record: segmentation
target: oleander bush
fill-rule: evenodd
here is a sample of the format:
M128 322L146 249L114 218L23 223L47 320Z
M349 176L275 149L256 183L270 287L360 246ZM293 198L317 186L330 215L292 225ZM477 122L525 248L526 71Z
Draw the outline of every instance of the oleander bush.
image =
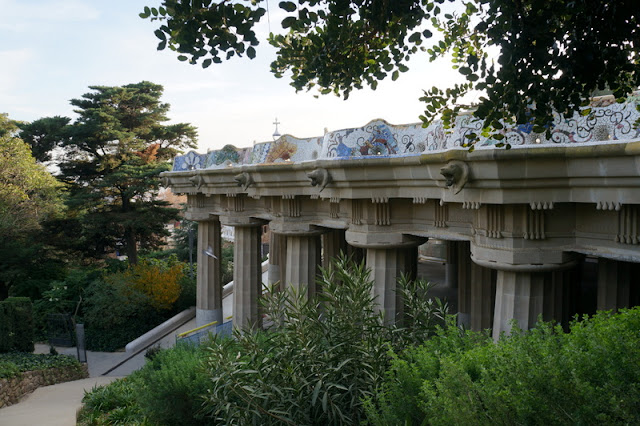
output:
M412 339L410 335L426 337L446 315L446 305L439 303L424 305L411 300L416 297L423 297L427 286L423 280L406 289L407 305L407 317L411 319L410 327L402 328L385 324L372 295L372 283L369 272L363 264L356 265L342 258L333 263L331 268L323 273L317 284L321 291L311 299L304 293L271 291L264 299L263 307L267 317L274 324L266 332L256 332L248 329L236 334L233 341L214 342L209 348L206 364L211 382L204 409L209 418L227 424L293 424L300 425L357 424L364 419L363 402L367 397L371 397L389 365L391 350L401 351ZM411 311L412 306L427 310L420 313Z
M483 425L504 424L557 425L572 424L640 424L640 307L616 313L601 312L592 317L573 321L569 333L564 333L561 327L541 322L533 330L522 332L518 330L494 344L487 336L448 328L421 345L395 358L378 393L367 401L368 422L375 425L418 424L450 425L457 424Z

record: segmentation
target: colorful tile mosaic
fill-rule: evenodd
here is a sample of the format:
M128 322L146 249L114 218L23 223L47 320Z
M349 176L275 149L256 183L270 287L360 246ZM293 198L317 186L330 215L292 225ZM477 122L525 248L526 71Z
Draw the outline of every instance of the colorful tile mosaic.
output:
M174 159L173 172L198 169L212 169L245 164L268 164L284 162L299 162L320 159L350 159L380 157L402 157L455 149L468 149L461 146L468 140L467 135L482 133L482 122L467 114L458 116L453 130L445 130L441 122L435 122L426 128L420 123L401 125L392 125L383 120L375 120L362 127L328 132L324 136L302 139L286 135L273 142L259 143L250 148L238 148L228 145L220 150L199 154L191 151ZM567 145L584 143L599 144L640 138L640 128L634 124L640 117L640 94L635 94L623 103L616 103L610 96L592 100L590 114L582 115L577 113L569 117L554 113L554 125L549 138L544 134L533 133L533 125L521 125L503 130L504 140L514 148L525 146L552 145ZM476 149L495 149L496 140L483 137L475 144Z

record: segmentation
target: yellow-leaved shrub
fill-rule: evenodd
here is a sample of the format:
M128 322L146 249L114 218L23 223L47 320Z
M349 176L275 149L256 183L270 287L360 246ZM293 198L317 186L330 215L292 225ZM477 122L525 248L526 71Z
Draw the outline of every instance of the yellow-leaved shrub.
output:
M178 262L161 265L147 260L142 260L138 264L130 266L128 270L124 274L127 281L131 282L132 288L146 295L150 298L153 307L160 310L170 310L180 295L181 291L180 281L184 275L184 265Z

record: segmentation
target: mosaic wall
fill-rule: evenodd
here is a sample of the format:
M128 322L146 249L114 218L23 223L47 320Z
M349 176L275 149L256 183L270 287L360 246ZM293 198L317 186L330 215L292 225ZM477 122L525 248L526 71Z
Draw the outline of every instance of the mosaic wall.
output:
M250 148L237 148L228 144L223 149L201 154L191 151L174 159L173 171L221 168L245 164L269 164L283 162L297 162L320 159L351 159L373 157L396 157L411 156L453 149L463 149L462 144L468 140L467 135L471 133L480 134L483 124L469 115L460 115L453 130L448 131L444 129L441 122L435 122L426 128L420 123L404 125L392 125L383 120L375 120L363 127L328 132L323 136L306 139L299 139L286 134L273 142L259 143ZM584 116L576 113L571 118L554 113L554 126L549 139L543 134L533 133L532 125L522 125L504 130L505 139L513 148L543 145L567 145L579 143L608 143L640 138L640 127L633 125L639 118L640 95L636 95L624 103L617 103L610 97L596 99L592 104L591 114ZM498 141L482 137L476 144L476 149L501 149L494 146Z

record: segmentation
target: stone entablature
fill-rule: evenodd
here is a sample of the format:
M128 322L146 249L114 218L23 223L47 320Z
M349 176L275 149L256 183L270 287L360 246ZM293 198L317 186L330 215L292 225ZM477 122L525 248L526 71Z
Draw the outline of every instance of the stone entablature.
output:
M250 148L238 148L228 145L221 149L202 154L192 152L176 157L172 171L203 169L215 169L233 166L253 164L270 164L282 162L302 162L323 159L350 159L372 157L404 157L460 149L469 141L468 135L475 134L479 136L475 149L494 149L498 141L482 135L482 122L467 114L462 114L457 119L453 129L445 129L439 120L424 129L420 123L401 125L393 125L379 119L372 121L363 127L327 132L324 136L308 138L298 138L288 135L281 136L277 141L258 143ZM533 133L533 125L522 125L503 129L504 141L515 147L549 145L604 144L613 141L627 141L637 139L640 135L640 129L633 125L640 117L640 113L637 108L640 95L635 95L623 103L615 103L612 97L603 97L594 100L589 108L590 113L585 115L576 113L571 117L565 117L559 114L554 115L553 129L549 138L543 133Z
M386 158L277 164L267 167L259 165L165 173L164 177L174 192L188 195L189 214L195 219L217 216L238 216L238 220L258 219L272 222L275 230L286 226L300 232L316 227L342 229L370 235L396 234L469 241L481 251L492 254L477 258L511 264L561 262L562 257L554 260L543 253L570 251L588 254L599 253L604 257L640 262L640 215L640 141L633 142L569 147L550 146L502 150L452 151L400 158ZM457 180L447 186L447 177L441 173L452 164L468 168L465 185L456 189ZM313 186L308 174L323 169L331 179L325 187ZM237 181L239 171L249 176L252 184L242 188Z

